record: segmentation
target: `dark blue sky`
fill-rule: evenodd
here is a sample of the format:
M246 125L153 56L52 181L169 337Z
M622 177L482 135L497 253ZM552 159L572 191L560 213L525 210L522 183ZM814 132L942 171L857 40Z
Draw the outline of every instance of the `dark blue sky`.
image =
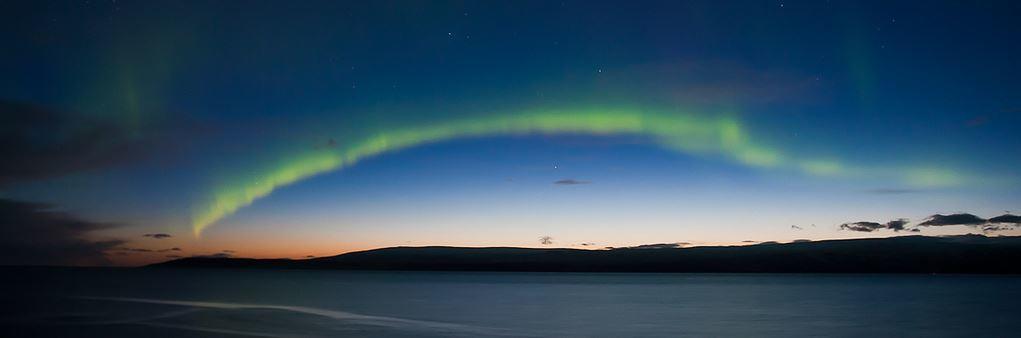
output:
M549 234L561 245L621 246L654 242L737 243L743 240L781 240L894 235L890 230L862 233L839 229L840 223L908 218L917 224L931 214L967 212L987 218L1017 209L1021 139L1014 134L1021 117L1021 67L1017 66L1020 6L1015 2L853 2L849 1L551 2L192 2L29 1L1 3L0 99L7 123L0 197L41 202L98 222L114 222L120 226L88 233L90 238L135 238L142 233L165 232L196 253L230 247L258 256L300 256L398 244L537 245L536 237ZM919 227L923 233L982 232L978 227ZM151 245L134 239L124 245Z

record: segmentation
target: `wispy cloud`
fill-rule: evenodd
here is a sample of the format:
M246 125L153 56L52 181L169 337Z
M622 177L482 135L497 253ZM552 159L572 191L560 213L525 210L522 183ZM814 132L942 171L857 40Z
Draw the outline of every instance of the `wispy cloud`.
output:
M634 246L610 248L613 249L673 249L682 248L691 244L687 242L677 242L673 243L667 243L645 244Z
M557 181L553 182L553 184L558 185L577 185L590 184L593 182L583 180L569 179L562 179Z
M982 228L983 233L984 232L993 232L1000 231L1013 230L1014 228L1010 226L994 225L987 225Z

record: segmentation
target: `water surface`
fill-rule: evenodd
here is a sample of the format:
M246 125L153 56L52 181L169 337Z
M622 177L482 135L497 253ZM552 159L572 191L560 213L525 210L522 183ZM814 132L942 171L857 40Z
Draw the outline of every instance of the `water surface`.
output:
M1017 336L1021 330L1021 276L947 275L662 274L387 272L276 270L4 268L0 336L123 337L322 337L345 336L420 337L585 337L770 336Z

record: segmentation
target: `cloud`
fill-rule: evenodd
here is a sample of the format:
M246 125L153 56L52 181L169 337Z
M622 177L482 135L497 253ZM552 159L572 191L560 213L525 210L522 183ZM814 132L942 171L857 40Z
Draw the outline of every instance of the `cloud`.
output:
M957 213L959 214L944 215L938 214L930 216L926 221L918 224L920 226L942 226L963 225L976 226L985 224L988 221L972 214L964 213Z
M908 219L901 218L901 219L891 221L886 223L885 226L888 230L889 229L896 231L900 231L905 230L905 226L909 223Z
M613 248L611 249L671 249L684 248L682 247L692 244L687 242L678 242L674 243L668 243L646 244L640 245L627 247Z
M881 224L876 222L867 222L861 221L859 222L844 223L839 226L841 230L847 230L861 232L871 232L885 227Z
M233 250L232 250L222 250L223 254L224 253L232 254L237 252Z
M987 220L987 223L982 227L983 232L990 232L1012 230L1021 225L1021 216L1009 214L1005 214L999 216L993 217Z
M169 234L163 233L151 233L147 234L144 234L143 237L148 237L156 239L162 239L169 238L173 237Z
M328 139L328 140L321 144L315 144L313 148L317 150L322 149L330 149L335 148L337 147L337 143L335 139L331 138Z
M169 258L180 258L183 256L177 255L167 255L164 257Z
M758 241L748 240L744 240L740 242L744 243L758 243Z
M589 184L592 182L588 181L571 179L564 179L553 182L553 184L558 185L578 185Z
M1013 230L1014 228L1009 226L995 225L987 225L982 228L983 233L984 232L993 232L1000 231Z
M161 252L178 251L182 251L181 249L177 247L172 247L174 248L162 249L157 251L157 252Z
M1010 230L1016 226L1021 225L1021 216L1006 214L994 217L987 220L975 215L968 213L959 213L947 215L937 214L931 216L913 228L906 228L910 220L902 218L882 224L875 222L862 221L840 224L839 229L844 230L863 232L871 232L883 229L887 229L898 231L920 232L919 227L938 226L951 226L962 225L974 227L981 227L984 232Z
M1004 214L1004 215L993 217L987 220L989 222L987 223L1008 224L1021 225L1021 216L1009 214Z
M883 224L876 222L860 221L841 224L839 227L841 230L845 230L861 232L872 232L877 230L886 229L897 231L905 231L905 226L909 223L908 219L900 218L902 219L893 220ZM916 230L914 229L910 231Z
M109 265L106 252L123 245L124 241L115 239L98 241L89 240L84 237L91 231L112 228L113 224L88 221L66 213L57 211L51 205L6 199L0 198L0 265Z

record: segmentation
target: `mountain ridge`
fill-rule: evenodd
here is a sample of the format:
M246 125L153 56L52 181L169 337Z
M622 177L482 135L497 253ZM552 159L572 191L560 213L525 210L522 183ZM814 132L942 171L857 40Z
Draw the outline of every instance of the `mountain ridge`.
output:
M146 266L164 268L254 268L364 270L461 271L582 272L677 272L796 273L953 273L1018 274L1021 270L1021 236L988 237L980 235L968 235L937 237L915 235L883 238L830 240L803 242L733 246L707 246L683 248L621 248L594 250L566 248L472 247L435 246L413 247L401 246L346 253L334 256L304 259L270 259L203 257L188 257Z

